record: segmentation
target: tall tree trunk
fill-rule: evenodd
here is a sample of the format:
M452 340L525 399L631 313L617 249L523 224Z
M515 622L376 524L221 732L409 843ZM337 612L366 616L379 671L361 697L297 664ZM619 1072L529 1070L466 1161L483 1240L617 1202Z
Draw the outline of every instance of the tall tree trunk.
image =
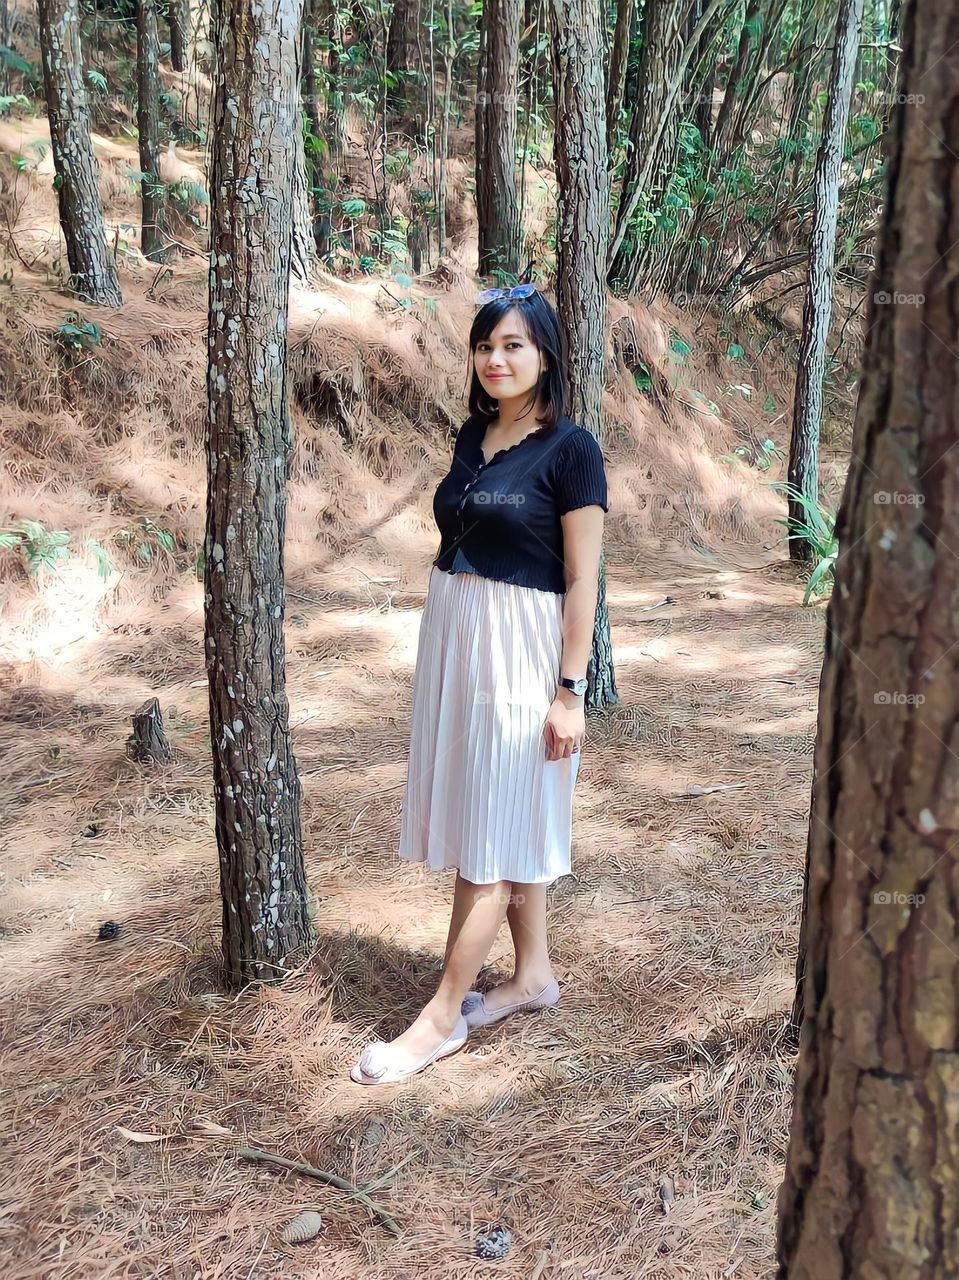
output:
M164 262L165 218L165 188L160 176L160 113L159 46L155 0L137 0L137 119L140 168L144 176L141 180L141 249L147 259Z
M554 98L555 161L558 189L556 292L563 342L564 365L568 372L572 417L602 441L602 400L605 374L606 294L605 271L609 229L609 191L603 62L602 15L598 0L549 0ZM606 597L605 556L601 558L598 601L585 704L588 709L618 703L612 657Z
M190 0L167 0L168 6L167 12L169 25L171 66L176 71L182 73L187 69L187 53L189 45L190 15Z
M0 50L6 50L10 48L10 18L8 0L0 0ZM9 70L5 60L0 57L0 96L6 96L9 88Z
M827 620L810 823L804 1012L785 1180L779 1198L778 1280L945 1280L959 1274L959 1014L959 916L957 910L959 807L959 646L955 645L959 547L958 460L955 423L956 363L952 357L959 306L959 258L951 193L959 176L959 119L951 106L959 67L959 8L932 0L914 0L905 7L901 90L892 107L876 271L867 294L866 349L850 466L837 524L841 550ZM916 299L900 306L875 302L877 290Z
M715 125L714 136L717 146L724 146L727 152L731 149L727 140L737 104L746 91L745 77L750 63L751 48L759 37L763 12L768 0L747 0L739 41L736 59L727 78L722 101Z
M313 23L316 6L309 0L308 9L304 16L301 57L302 62L301 79L303 107L316 146L306 157L306 182L313 195L308 191L308 202L311 213L316 254L321 258L326 258L330 247L330 220L328 210L319 206L319 200L327 197L317 197L315 190L326 191L328 186L327 169L329 149L320 118L319 95L316 73Z
M316 265L317 248L314 233L309 197L308 172L303 131L298 111L297 126L294 143L295 147L293 184L293 219L291 249L291 269L296 279L302 283L307 283L312 279Z
M41 55L57 190L60 222L66 244L72 289L81 297L95 303L117 307L122 301L116 263L106 241L103 205L99 187L99 168L91 144L89 110L84 86L80 41L78 0L39 0L39 16Z
M511 282L517 278L522 251L517 188L516 144L521 0L486 0L481 17L481 55L476 102L476 134L475 179L478 232L478 273L482 276L494 274Z
M630 128L630 145L616 213L615 231L610 249L609 283L622 292L631 293L649 261L649 250L640 243L631 243L631 222L644 194L651 190L663 195L675 168L683 92L687 68L704 35L728 0L710 0L691 33L684 26L689 0L651 0L644 8L642 24L642 49L638 78L639 96L634 105Z
M223 907L223 953L230 982L282 977L311 936L300 818L300 785L290 739L283 636L285 485L291 443L287 399L287 323L296 131L299 127L298 39L301 0L221 0L215 22L218 67L212 129L208 467L208 497L205 551L206 645L215 786L216 827Z
M825 370L826 343L832 312L832 295L840 174L858 50L863 0L840 0L822 143L818 153L814 189L813 225L810 239L808 281L798 362L787 481L799 492L788 495L788 517L800 523L807 518L799 493L811 503L819 502L818 456ZM814 547L806 537L794 536L788 541L792 560L807 562L814 556Z
M626 70L635 12L635 0L618 0L616 20L606 91L607 147L608 154L613 153L617 132L617 123L622 104Z
M437 189L438 254L441 259L447 252L446 242L447 236L446 216L447 202L447 165L449 150L449 132L451 108L451 99L453 91L452 78L452 68L455 55L455 36L452 0L446 0L445 22L443 111L440 137L439 160L439 176Z

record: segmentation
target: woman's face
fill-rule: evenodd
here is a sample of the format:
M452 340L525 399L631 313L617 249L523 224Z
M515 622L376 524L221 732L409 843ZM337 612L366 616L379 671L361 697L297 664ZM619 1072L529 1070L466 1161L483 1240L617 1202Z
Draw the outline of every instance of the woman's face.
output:
M481 384L488 395L500 401L526 396L537 383L545 367L545 361L539 349L528 336L520 313L515 308L505 313L487 339L478 342L473 353L474 366Z

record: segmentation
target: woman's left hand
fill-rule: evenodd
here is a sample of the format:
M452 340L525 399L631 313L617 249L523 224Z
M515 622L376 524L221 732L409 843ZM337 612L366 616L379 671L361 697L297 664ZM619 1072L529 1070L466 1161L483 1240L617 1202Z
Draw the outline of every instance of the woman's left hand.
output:
M576 698L572 705L565 700L563 693L559 693L554 699L549 710L544 731L544 736L547 752L547 760L554 761L573 755L580 750L585 733L585 712L582 698Z

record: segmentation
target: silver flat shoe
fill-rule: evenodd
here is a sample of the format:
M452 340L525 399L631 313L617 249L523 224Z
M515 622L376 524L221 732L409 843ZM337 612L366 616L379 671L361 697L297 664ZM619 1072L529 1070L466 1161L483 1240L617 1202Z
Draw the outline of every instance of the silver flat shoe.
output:
M496 1010L489 1010L486 1005L484 993L472 990L467 993L461 1006L461 1013L470 1029L491 1024L515 1012L524 1011L531 1012L556 1005L559 1001L560 991L558 981L554 978L537 994L528 1000L515 1003Z

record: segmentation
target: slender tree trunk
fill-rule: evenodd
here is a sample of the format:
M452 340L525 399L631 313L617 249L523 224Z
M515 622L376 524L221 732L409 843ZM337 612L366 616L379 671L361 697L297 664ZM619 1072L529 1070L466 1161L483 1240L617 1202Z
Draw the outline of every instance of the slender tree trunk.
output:
M0 0L0 49L10 49L10 34L11 33L8 0ZM6 96L9 88L9 77L7 63L0 58L0 96Z
M307 185L315 193L308 197L311 213L316 254L325 260L330 248L330 218L328 209L320 205L326 203L326 195L317 196L315 190L325 193L328 188L327 170L329 157L329 146L320 117L319 96L316 73L313 24L315 10L312 2L304 19L302 34L302 69L301 76L303 107L318 149L306 156L306 173Z
M746 91L745 78L750 62L751 47L759 36L762 11L766 6L767 0L748 0L740 33L737 56L728 76L714 131L714 136L717 146L722 146L728 135L738 101Z
M299 127L298 41L301 0L221 0L215 20L218 69L212 127L208 487L205 553L206 645L215 786L216 826L223 906L223 952L230 982L282 977L311 937L299 807L300 785L290 739L283 636L285 485L291 443L287 401L287 325L296 133Z
M141 180L141 249L146 258L159 262L165 261L165 190L160 175L160 113L159 46L155 0L137 0L137 118L140 167L144 176Z
M308 283L312 278L315 270L317 249L309 200L308 173L303 132L298 112L295 145L293 189L293 219L291 257L291 269L296 279L302 283Z
M168 17L170 36L170 48L171 65L174 70L181 73L185 72L187 67L187 53L189 46L190 15L189 0L168 0Z
M455 55L453 12L452 0L447 0L446 9L446 24L444 54L444 82L443 109L439 157L439 177L437 193L438 239L438 254L441 259L446 253L447 228L446 222L447 174L452 86L452 68Z
M475 177L478 232L478 272L481 276L497 274L510 281L517 278L522 252L517 186L516 146L521 0L486 0L481 17L481 57L476 105L477 149L475 159Z
M858 50L863 0L840 0L835 45L822 143L818 154L814 190L814 211L809 253L808 286L798 360L788 474L788 482L811 503L819 502L818 456L825 370L826 343L832 312L832 295L840 174ZM808 562L814 555L814 547L805 537L794 536L789 543L791 559ZM799 495L788 495L788 518L800 522L807 518Z
M807 957L800 1050L785 1181L779 1196L778 1280L946 1280L959 1274L959 1018L956 995L959 984L959 784L959 647L955 642L959 571L959 465L955 426L956 362L952 357L959 306L959 254L950 192L959 176L959 119L951 106L959 67L959 9L933 0L915 0L905 9L901 93L892 105L877 265L867 296L865 360L849 470L837 525L841 551L827 617L808 849ZM878 290L914 300L898 305L875 301Z
M602 403L605 369L606 295L605 271L609 229L609 189L606 132L601 9L597 0L549 0L555 111L555 163L558 187L556 293L564 347L563 356L569 379L571 415L602 442ZM605 556L601 558L598 603L585 704L589 709L618 702L612 658L606 597Z
M617 132L617 122L622 105L627 63L635 13L635 0L618 0L617 13L609 71L606 88L607 150L609 154L613 153Z
M65 241L72 288L83 299L109 306L119 306L122 300L115 259L106 242L103 206L99 185L99 167L91 145L89 112L84 85L80 41L78 0L39 0L40 45L61 225Z

